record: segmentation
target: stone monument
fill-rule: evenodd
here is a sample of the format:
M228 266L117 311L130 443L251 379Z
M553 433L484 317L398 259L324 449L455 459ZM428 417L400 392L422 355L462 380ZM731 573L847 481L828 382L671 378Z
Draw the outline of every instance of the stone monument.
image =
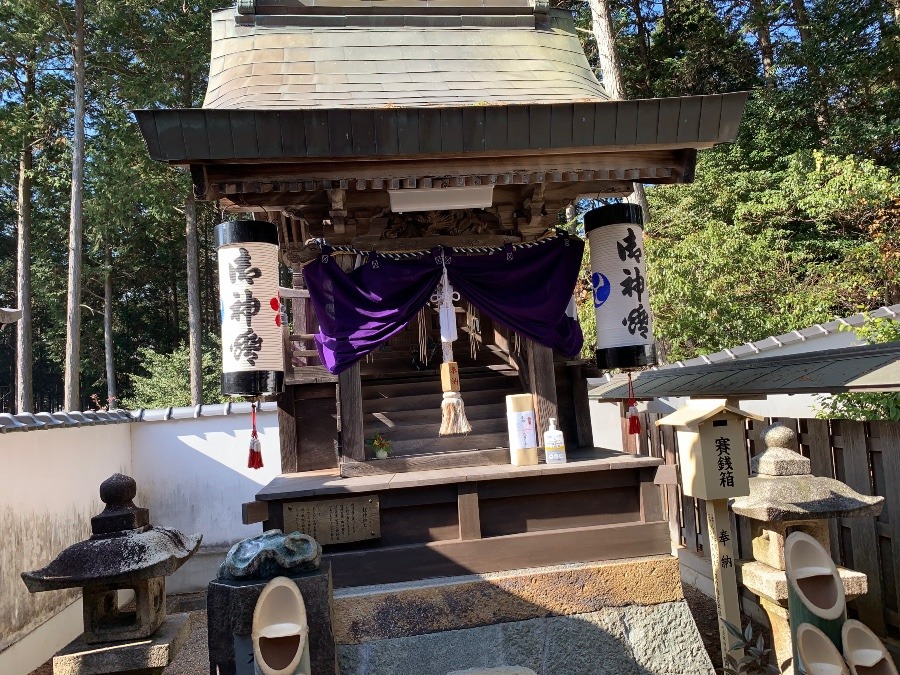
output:
M187 536L176 530L150 525L148 509L135 506L136 484L132 478L121 474L114 474L100 485L100 497L107 507L91 519L92 537L65 549L46 568L22 573L23 580L31 593L79 587L83 588L84 633L53 658L54 673L120 673L137 672L148 675L159 673L174 657L188 635L190 628L187 614L165 616L165 577L176 571L199 547L201 534ZM119 591L134 591L133 609L119 609Z
M885 498L859 494L842 482L829 478L812 476L809 461L797 452L796 434L784 424L774 423L760 432L760 441L767 449L751 460L750 496L735 498L731 503L732 512L748 519L751 526L753 561L741 564L742 585L759 596L761 606L768 615L772 629L776 664L782 674L794 674L793 650L788 611L788 581L785 569L785 541L789 533L799 531L813 537L829 550L829 532L827 519L843 517L874 517L880 514ZM867 592L867 580L865 574L838 567L838 572L848 601Z

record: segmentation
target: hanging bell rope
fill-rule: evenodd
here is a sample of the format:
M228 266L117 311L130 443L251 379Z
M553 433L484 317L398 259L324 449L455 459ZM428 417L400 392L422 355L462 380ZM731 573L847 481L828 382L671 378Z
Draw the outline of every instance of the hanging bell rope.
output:
M454 300L459 301L459 294L454 292L448 278L446 266L444 264L441 280L430 300L438 306L440 325L442 353L441 378L443 397L441 406L442 418L439 435L468 434L471 430L471 425L467 419L460 391L460 381L458 364L453 360L453 349L452 344L457 338L457 333Z
M628 397L626 404L627 405L628 431L629 435L639 435L641 432L641 425L637 410L633 383L632 379L632 375L629 371L628 376L628 389L627 393Z
M257 404L254 400L251 405L251 431L249 449L248 468L255 469L263 468L263 463L261 451L261 446L258 435L256 423L256 416Z

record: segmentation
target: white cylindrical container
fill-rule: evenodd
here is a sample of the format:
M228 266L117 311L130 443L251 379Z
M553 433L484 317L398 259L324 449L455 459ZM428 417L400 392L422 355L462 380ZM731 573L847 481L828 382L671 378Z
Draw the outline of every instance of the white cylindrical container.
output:
M537 437L532 394L506 395L506 401L510 447L511 464L518 466L538 464Z
M549 428L545 432L543 437L544 441L545 458L546 464L565 464L567 460L563 432L556 427L556 418L549 418Z
M219 224L215 229L218 254L222 348L222 392L227 395L258 396L282 391L284 366L279 289L278 240L277 227L271 223L260 221L232 221Z
M646 262L644 254L642 212L640 206L624 203L602 206L585 214L584 221L590 249L593 294L597 331L596 358L598 367L603 370L636 368L656 364L656 354L651 324L649 296L646 284Z

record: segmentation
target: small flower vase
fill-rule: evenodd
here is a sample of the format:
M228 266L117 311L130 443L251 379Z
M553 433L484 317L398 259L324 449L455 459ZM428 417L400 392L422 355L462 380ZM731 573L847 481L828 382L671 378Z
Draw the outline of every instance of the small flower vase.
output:
M387 459L388 457L388 451L385 449L376 449L375 451L375 455L377 459Z

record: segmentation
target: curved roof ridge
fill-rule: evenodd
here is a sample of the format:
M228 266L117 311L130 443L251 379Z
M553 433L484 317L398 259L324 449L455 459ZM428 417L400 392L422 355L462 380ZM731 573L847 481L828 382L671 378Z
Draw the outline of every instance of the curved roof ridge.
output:
M587 61L570 14L552 9L541 22L530 0L475 0L452 7L429 0L363 0L351 10L310 0L303 5L270 1L256 10L272 13L242 15L236 7L213 12L210 72L204 109L288 109L454 106L526 103L569 103L610 99ZM394 13L375 13L389 7Z

